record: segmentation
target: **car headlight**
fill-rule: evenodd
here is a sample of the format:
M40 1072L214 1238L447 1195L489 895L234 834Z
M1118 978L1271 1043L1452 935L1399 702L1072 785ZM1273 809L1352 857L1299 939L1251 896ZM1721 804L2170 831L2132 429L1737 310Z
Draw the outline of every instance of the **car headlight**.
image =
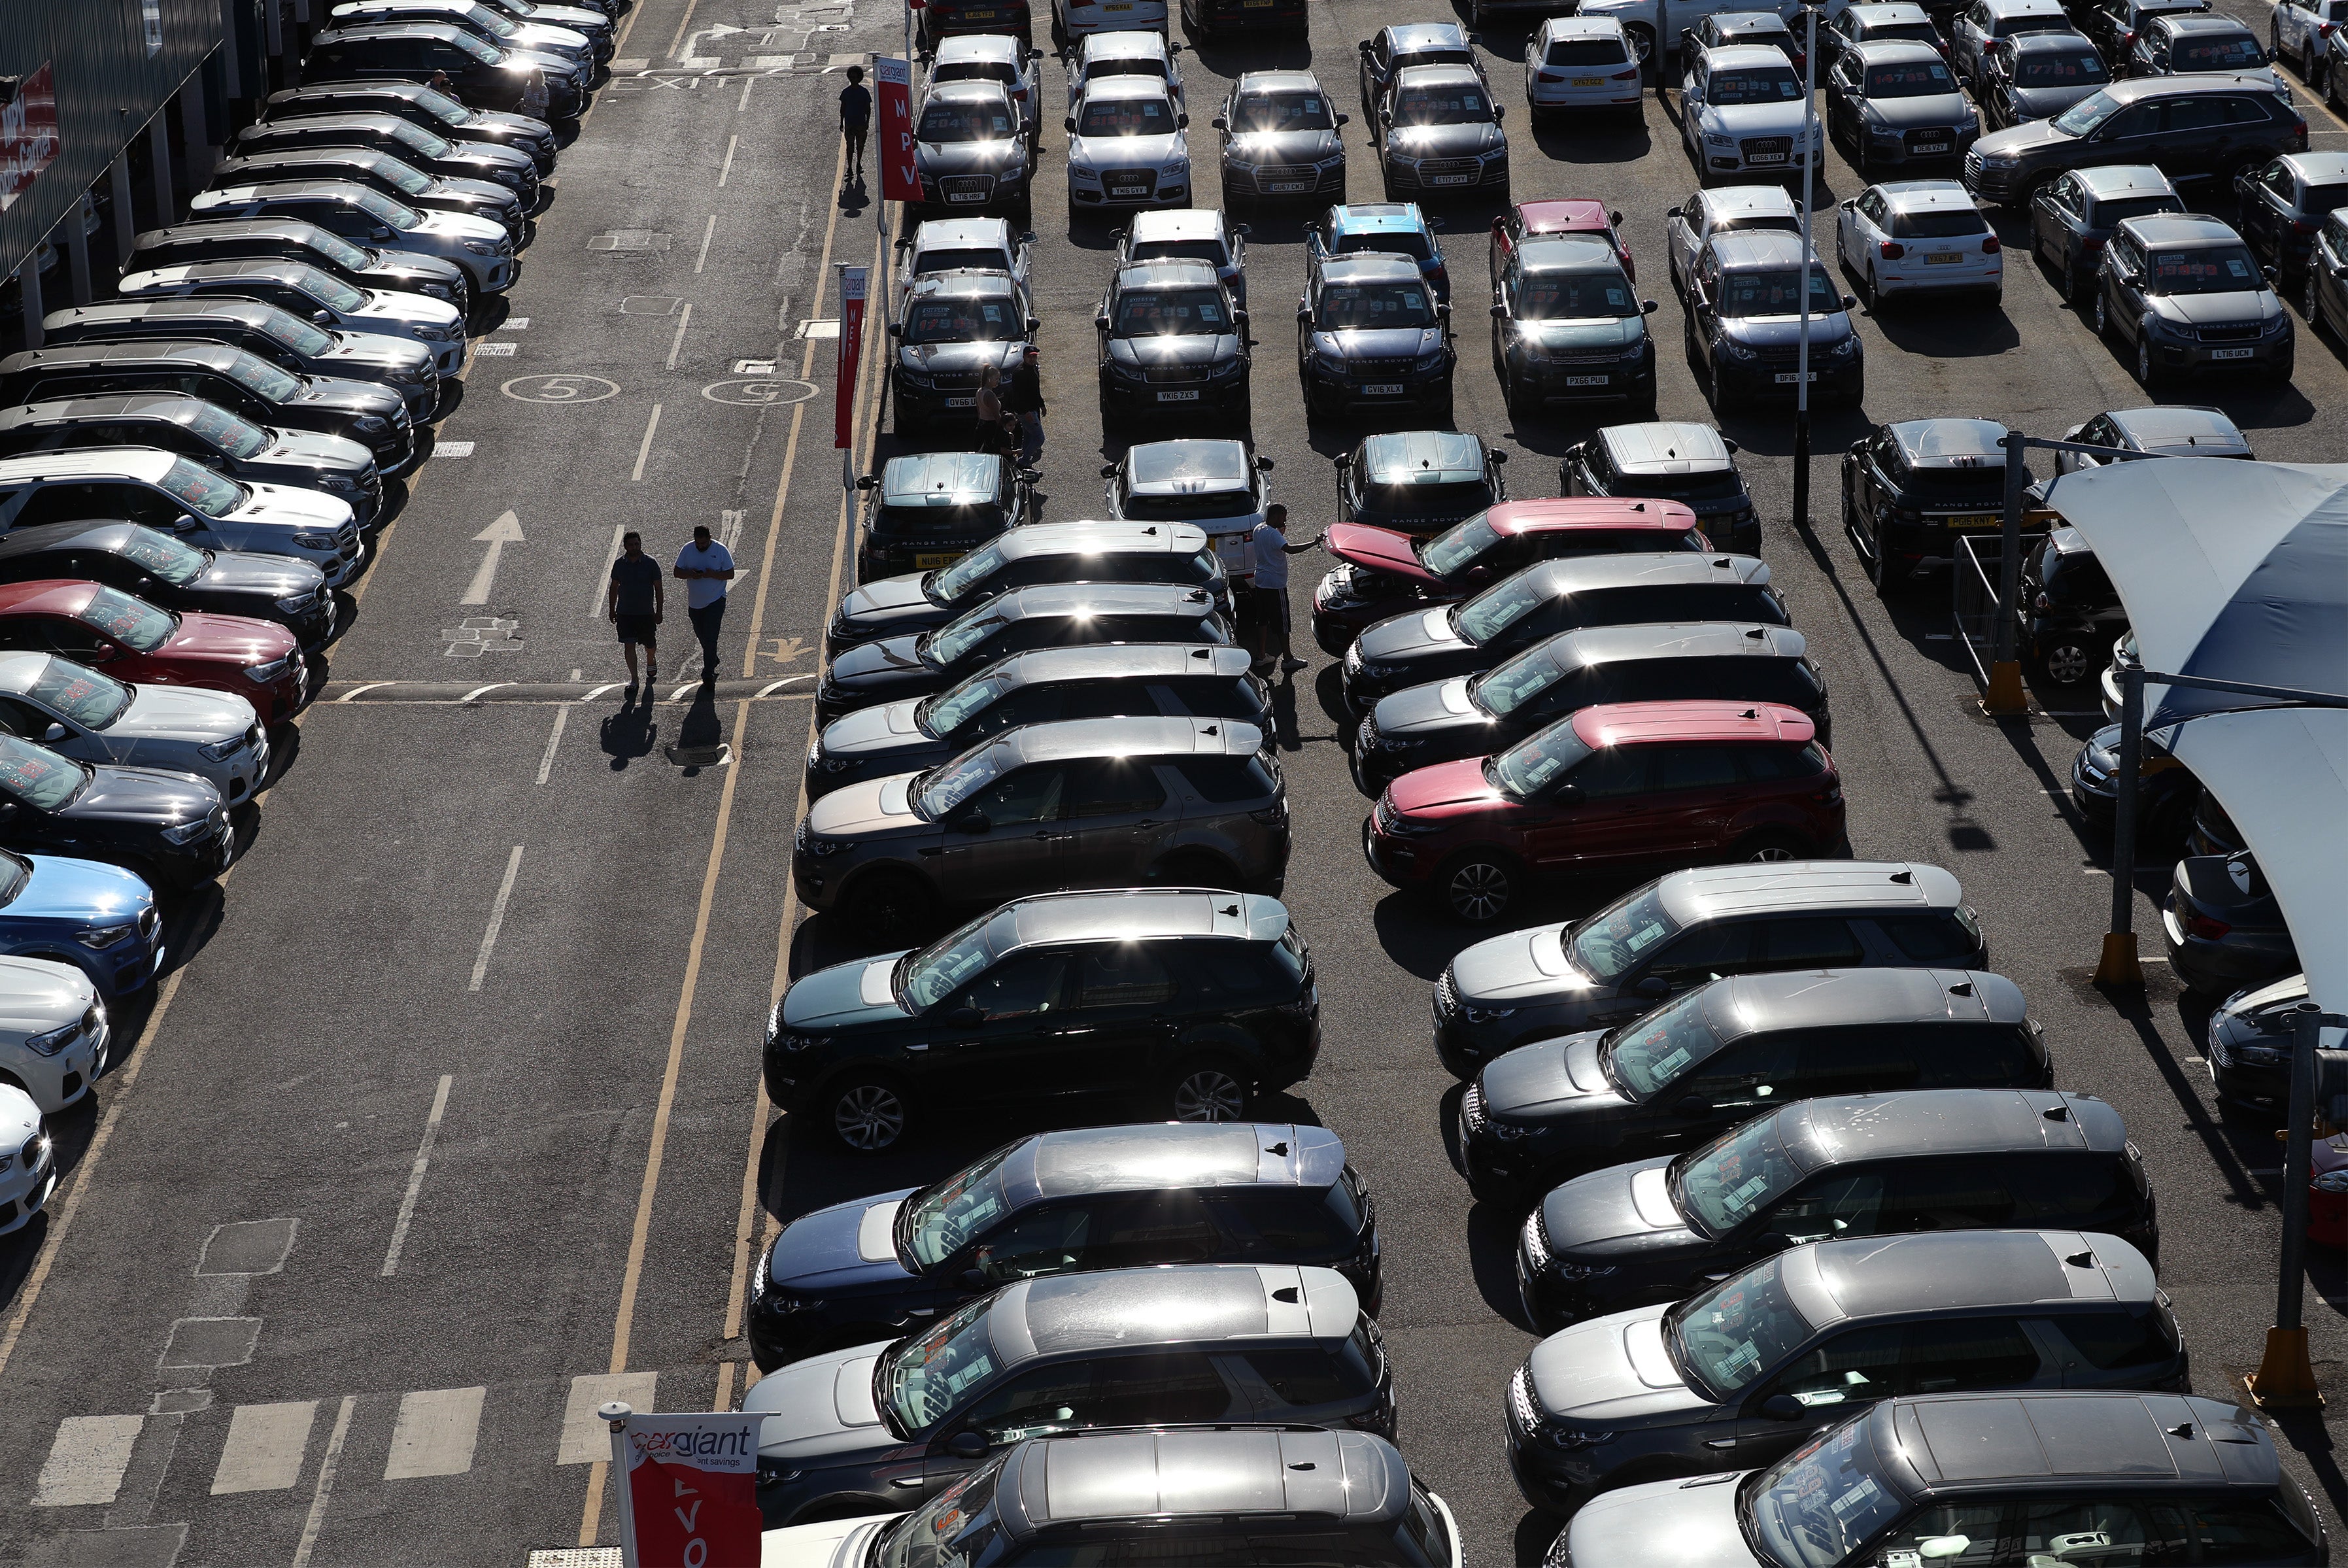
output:
M1442 830L1443 823L1438 820L1416 819L1396 813L1388 815L1383 822L1383 830L1390 836L1404 838L1416 838L1433 835Z
M2008 172L2019 168L2022 160L2017 154L1986 153L1982 155L1982 167Z
M1447 359L1445 350L1438 349L1431 353L1419 356L1413 363L1413 371L1418 373L1432 372L1442 368Z
M789 1053L797 1053L810 1048L829 1046L832 1037L826 1035L810 1035L784 1030L776 1036L774 1043L778 1049Z
M175 845L186 845L205 835L212 827L211 817L205 816L162 830L160 835L166 841Z
M1544 1132L1546 1129L1537 1125L1509 1122L1495 1118L1488 1120L1488 1130L1495 1139L1504 1142L1515 1142L1531 1139Z
M769 1313L785 1314L823 1310L827 1305L825 1300L799 1297L778 1294L767 1294L760 1298L759 1305Z
M246 673L249 678L257 683L264 685L272 684L283 676L291 666L296 655L289 654L278 659L249 667Z
M1723 349L1730 358L1744 361L1750 361L1758 357L1757 351L1749 346L1733 337L1724 337L1722 341Z
M1568 1262L1558 1264L1553 1271L1555 1277L1567 1282L1573 1282L1612 1276L1619 1272L1618 1265L1598 1265Z
M798 847L802 851L815 858L825 858L851 847L851 841L827 838L806 832L801 838Z
M81 1021L77 1019L64 1026L30 1037L25 1042L26 1046L36 1054L45 1057L52 1057L57 1055L78 1037L82 1028Z
M1827 347L1826 353L1832 358L1846 358L1857 353L1860 347L1860 340L1854 334L1844 336Z
M1541 1436L1545 1445L1560 1451L1570 1452L1612 1442L1617 1435L1612 1431L1597 1431L1575 1428L1545 1427Z
M1315 347L1313 356L1316 366L1324 371L1334 375L1342 375L1347 366L1341 353Z
M933 389L935 383L933 376L900 367L898 374L901 379L909 385L926 389Z
M1238 374L1243 369L1243 362L1235 357L1231 360L1216 363L1210 366L1208 373L1210 378L1219 379L1225 378Z
M1735 139L1727 134L1713 132L1705 132L1704 139L1706 145L1724 149L1734 148Z
M476 240L467 240L462 242L462 246L468 253L484 257L496 255L499 248L490 242Z
M2262 335L2274 335L2282 332L2289 325L2288 315L2279 314L2262 323L2261 331Z
M1467 1022L1473 1024L1480 1024L1507 1018L1513 1016L1516 1009L1505 1007L1480 1007L1471 1004L1463 1003L1460 1007L1461 1014Z
M1344 154L1341 152L1321 160L1316 164L1316 168L1322 170L1326 170L1341 167L1344 161Z
M245 738L241 734L222 740L204 745L199 748L201 757L212 761L223 761L243 748L245 744Z
M386 428L386 422L384 418L375 416L361 416L353 421L353 428L360 433L372 434L382 433Z
M1178 157L1169 160L1163 164L1159 170L1160 176L1179 178L1186 176L1189 168L1187 157Z
M106 926L87 928L77 933L77 940L84 945L96 950L105 950L134 936L137 929L135 923Z
M274 606L282 614L289 615L299 615L309 613L317 600L314 593L304 593L273 600Z
M335 551L337 547L337 542L333 533L310 531L298 531L292 535L292 542L299 548L316 551Z
M448 285L436 283L427 283L421 286L420 292L430 297L445 301L453 300L453 291Z

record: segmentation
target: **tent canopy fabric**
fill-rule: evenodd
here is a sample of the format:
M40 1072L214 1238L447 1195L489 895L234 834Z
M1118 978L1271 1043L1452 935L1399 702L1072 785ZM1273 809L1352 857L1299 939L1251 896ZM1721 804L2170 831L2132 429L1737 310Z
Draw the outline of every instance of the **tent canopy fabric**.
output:
M2348 909L2343 909L2342 890L2348 887L2348 709L2271 707L2208 716L2177 727L2171 750L2218 799L2251 851L2285 917L2316 1002L2327 1012L2348 1015ZM2338 1044L2326 1030L2326 1046Z
M2147 670L2348 695L2348 466L2278 464L2209 458L2164 458L2108 464L2055 479L2045 485L2046 503L2086 537L2125 605ZM2239 694L2147 685L2147 726L2260 705L2264 699Z

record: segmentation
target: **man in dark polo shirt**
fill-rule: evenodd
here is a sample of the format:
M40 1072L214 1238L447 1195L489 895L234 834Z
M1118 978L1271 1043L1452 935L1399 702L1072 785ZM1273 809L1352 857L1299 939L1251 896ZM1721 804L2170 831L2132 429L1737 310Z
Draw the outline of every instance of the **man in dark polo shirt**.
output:
M656 629L663 617L664 593L663 573L656 561L643 552L640 533L631 531L623 537L623 554L613 563L607 597L607 611L616 628L628 667L632 687L637 681L637 645L642 644L646 658L644 680L658 680Z

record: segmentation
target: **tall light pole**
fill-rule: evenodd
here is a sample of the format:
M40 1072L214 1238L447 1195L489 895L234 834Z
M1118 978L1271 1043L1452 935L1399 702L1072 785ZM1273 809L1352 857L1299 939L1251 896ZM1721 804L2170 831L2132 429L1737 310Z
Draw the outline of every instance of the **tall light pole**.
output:
M1824 139L1818 134L1816 106L1817 20L1823 0L1801 0L1807 26L1805 50L1805 110L1801 174L1801 230L1802 246L1797 287L1800 301L1797 353L1793 520L1797 529L1809 530L1810 424L1810 259L1812 253L1812 211Z

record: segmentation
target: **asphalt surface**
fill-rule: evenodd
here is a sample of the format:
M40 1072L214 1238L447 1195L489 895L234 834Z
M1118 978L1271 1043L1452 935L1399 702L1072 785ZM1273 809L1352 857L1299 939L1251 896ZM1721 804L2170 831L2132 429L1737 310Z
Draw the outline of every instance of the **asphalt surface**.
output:
M756 1086L762 1016L790 975L859 950L788 899L788 856L819 630L847 568L827 342L798 325L839 315L829 263L880 260L883 209L858 190L836 200L832 57L893 47L899 14L734 0L644 0L576 142L509 304L366 580L358 618L227 882L174 911L170 975L123 1020L116 1069L58 1130L72 1171L46 1217L0 1250L0 1563L519 1564L528 1553L616 1539L593 1429L564 1449L565 1412L614 1395L675 1410L737 1401L749 1372L738 1313L747 1264L778 1222L826 1202L939 1176L1007 1130L944 1128L904 1155L859 1161L797 1144ZM2158 972L2141 996L2105 996L2087 983L2110 897L2106 844L2074 822L2063 789L2087 715L1985 720L1938 585L1880 603L1835 524L1838 452L1879 420L1962 413L2045 434L2147 398L2020 251L2010 247L2003 309L1921 307L1859 321L1869 365L1865 411L1818 417L1812 529L1791 521L1791 418L1775 410L1726 420L1765 521L1764 552L1829 680L1856 851L1952 866L2054 1047L2059 1083L2111 1098L2146 1152L2162 1200L2163 1265L2206 1394L2235 1394L2271 1320L2280 1150L2270 1130L2219 1116L2198 1046L2201 1013ZM1315 1078L1264 1111L1334 1127L1380 1199L1405 1454L1458 1514L1471 1563L1535 1561L1556 1529L1517 1499L1500 1458L1501 1384L1529 1346L1508 1275L1513 1216L1471 1202L1444 1148L1457 1090L1425 1035L1430 982L1469 934L1385 888L1362 863L1329 664L1280 688L1297 842L1287 898L1320 963L1326 1046ZM1643 127L1527 128L1515 30L1494 30L1492 70L1515 147L1516 197L1596 195L1623 211L1662 352L1661 417L1707 419L1663 263L1663 211L1694 188L1673 120L1651 95ZM1066 232L1060 135L1047 130L1035 228L1049 418L1045 517L1093 515L1106 448L1094 399L1090 316L1107 282L1110 224ZM720 531L740 562L716 688L689 687L684 618L673 611L657 701L622 706L623 670L597 607L616 531L636 526L666 559L698 522ZM1333 459L1365 432L1303 420L1282 310L1303 282L1302 211L1251 214L1256 441L1301 538L1330 516ZM1313 6L1312 42L1261 40L1184 53L1195 161L1212 191L1212 106L1238 70L1312 64L1354 123L1352 192L1376 197L1354 87L1355 42L1401 13L1342 0ZM1443 212L1462 313L1457 424L1509 450L1514 494L1552 492L1558 455L1612 413L1513 428L1490 373L1478 307L1488 207ZM2348 374L2331 347L2302 338L2291 387L2205 386L2171 396L2223 406L2271 459L2335 458ZM2319 1373L2340 1375L2348 1282L2337 1255L2315 1253L2307 1303ZM2348 1499L2324 1421L2279 1432L2335 1521ZM461 604L505 512L519 524L482 603ZM1612 890L1587 887L1518 912L1525 923L1588 909ZM2136 870L2143 932L2168 868ZM2339 125L2311 108L2318 148L2348 147ZM1045 127L1063 112L1060 74L1045 62ZM1300 607L1324 559L1296 561Z

